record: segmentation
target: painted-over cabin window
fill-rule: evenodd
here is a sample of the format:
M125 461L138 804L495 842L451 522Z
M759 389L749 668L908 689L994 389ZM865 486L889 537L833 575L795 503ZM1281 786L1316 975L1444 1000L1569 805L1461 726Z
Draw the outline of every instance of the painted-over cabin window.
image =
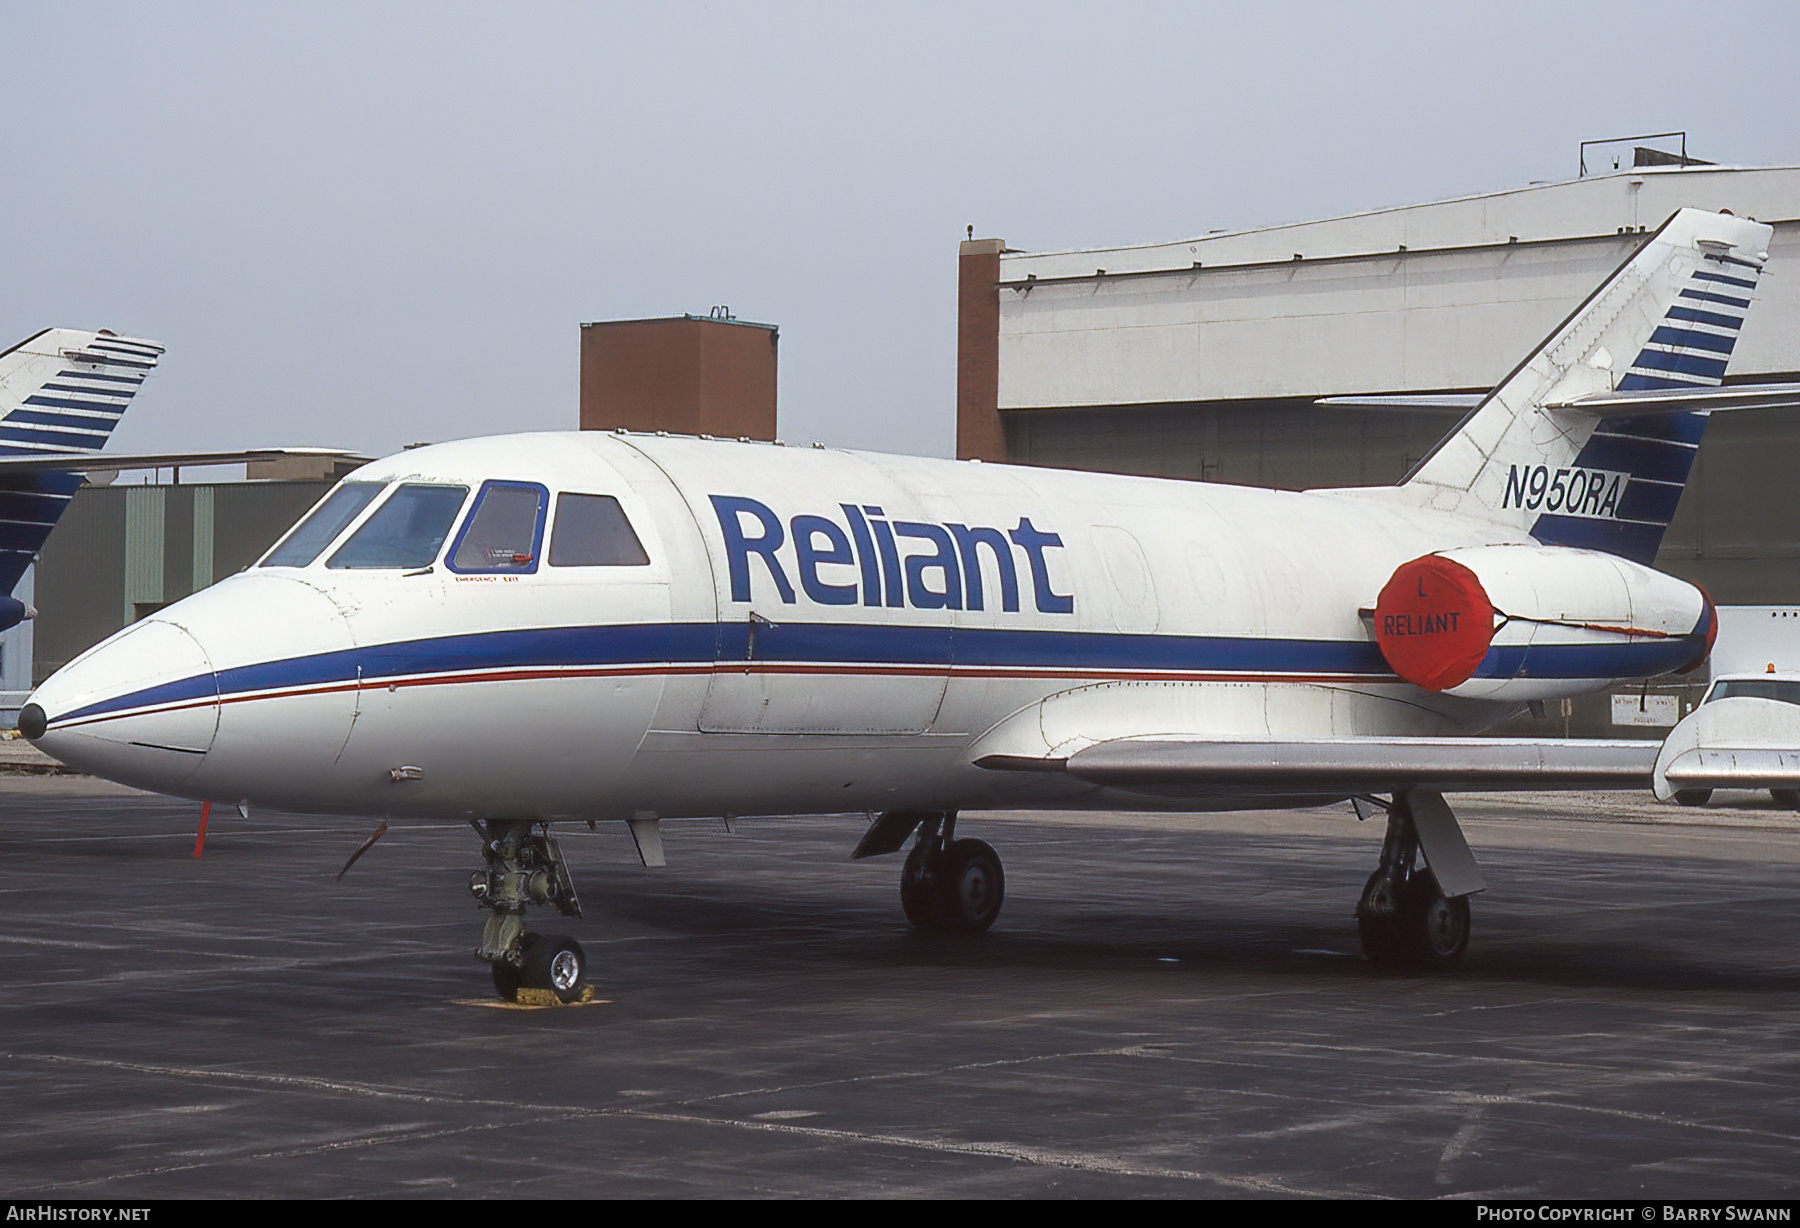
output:
M466 486L410 483L399 486L327 561L327 567L337 569L415 569L429 566L436 558L469 490Z
M606 495L559 493L548 558L552 567L623 566L645 566L649 561L646 552L616 498Z
M338 535L383 489L383 483L365 482L344 482L333 489L262 561L262 567L304 567L312 563Z
M448 569L461 573L535 573L548 502L547 488L535 484L492 480L481 487L472 510L449 554Z

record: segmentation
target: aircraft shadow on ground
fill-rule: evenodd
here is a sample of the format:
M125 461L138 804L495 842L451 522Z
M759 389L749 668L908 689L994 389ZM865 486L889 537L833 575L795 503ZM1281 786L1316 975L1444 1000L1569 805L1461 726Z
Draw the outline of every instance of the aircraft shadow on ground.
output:
M1554 922L1536 934L1516 915L1485 942L1479 930L1464 961L1453 970L1432 972L1376 967L1363 959L1352 919L1330 926L1244 911L1145 912L1108 919L1088 910L1032 901L983 936L929 934L911 930L897 909L852 909L796 894L759 891L752 899L626 890L595 897L583 929L646 928L706 941L720 965L736 964L749 943L767 967L792 962L796 972L828 961L836 966L1115 973L1252 974L1331 982L1535 984L1550 987L1715 993L1790 994L1800 990L1800 966L1785 956L1760 965L1752 955L1734 954L1731 964L1712 962L1685 937L1677 948L1646 926L1637 937L1598 933L1585 943ZM1682 924L1672 910L1668 920L1672 931Z

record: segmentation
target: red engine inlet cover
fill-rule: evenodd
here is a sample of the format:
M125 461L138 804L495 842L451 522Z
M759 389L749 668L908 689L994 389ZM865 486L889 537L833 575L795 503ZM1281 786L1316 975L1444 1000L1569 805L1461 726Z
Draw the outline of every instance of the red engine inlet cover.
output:
M1464 565L1436 555L1427 555L1399 566L1379 595L1374 617L1377 642L1387 662L1401 678L1430 691L1445 691L1469 679L1486 655L1494 633L1494 608L1476 575Z

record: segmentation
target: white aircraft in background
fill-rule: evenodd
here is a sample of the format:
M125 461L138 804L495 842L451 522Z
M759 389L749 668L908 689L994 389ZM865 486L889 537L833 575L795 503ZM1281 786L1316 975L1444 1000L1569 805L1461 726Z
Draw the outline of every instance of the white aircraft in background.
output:
M1800 809L1800 674L1791 671L1777 672L1772 662L1765 673L1716 673L1701 703L1668 732L1653 767L1652 790L1659 799L1694 806L1705 805L1716 789L1767 789L1777 804Z
M340 452L315 449L273 449L224 453L104 454L100 452L147 375L156 367L165 347L156 342L99 331L48 328L0 353L0 595L0 631L36 614L11 594L83 481L82 472L195 464L218 464L293 456L343 456Z
M1388 812L1386 841L1357 909L1364 950L1378 961L1448 964L1463 954L1479 872L1443 795L1453 790L1648 785L1655 743L1506 741L1471 736L1527 705L1697 666L1709 651L1716 616L1703 592L1649 567L1685 482L1708 410L1800 402L1800 389L1720 386L1764 261L1771 228L1724 214L1677 213L1397 487L1304 493L655 435L535 434L438 444L372 463L341 483L255 566L136 624L78 657L36 691L19 724L40 748L80 770L168 794L305 811L469 819L481 834L485 864L470 886L489 911L479 950L501 992L580 993L585 957L571 938L526 932L528 905L580 914L552 821L626 821L647 864L660 864L660 818L873 812L855 856L897 851L914 832L900 899L914 926L979 933L996 919L1004 876L993 848L956 833L959 812L995 808L1235 809L1364 800Z

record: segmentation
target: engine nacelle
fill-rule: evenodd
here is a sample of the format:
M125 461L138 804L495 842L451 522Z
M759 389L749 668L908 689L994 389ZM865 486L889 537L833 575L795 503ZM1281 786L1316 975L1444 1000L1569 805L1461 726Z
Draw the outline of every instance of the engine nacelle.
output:
M1559 698L1590 692L1619 682L1690 670L1705 660L1717 632L1717 618L1710 601L1698 587L1617 556L1573 548L1519 544L1453 549L1415 559L1400 566L1382 589L1374 611L1374 634L1385 659L1400 677L1425 689L1464 697L1513 701Z

